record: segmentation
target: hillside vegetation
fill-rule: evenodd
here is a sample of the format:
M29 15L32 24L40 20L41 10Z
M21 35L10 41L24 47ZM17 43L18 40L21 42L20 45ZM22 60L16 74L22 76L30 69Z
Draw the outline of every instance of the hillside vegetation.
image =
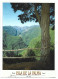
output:
M26 48L27 46L24 42L22 38L18 36L12 36L7 33L8 32L3 31L3 49L7 50L11 50L15 49L16 50L17 49ZM9 52L5 53L4 51L4 56L14 56L15 55L16 57L17 53L18 52ZM5 54L9 53L8 54L8 55ZM20 52L21 52L21 51L20 50Z
M40 47L41 49L41 31L40 27L36 26L31 26L33 27L21 27L23 28L19 27L14 27L15 30L13 30L13 27L3 27L3 49L10 50L16 49L29 48L39 48L37 49L30 49L17 52L9 52L5 53L5 51L3 55L6 56L24 56L22 57L29 56L40 56L41 55L40 51L41 53ZM50 49L51 52L54 52L54 30L51 30L50 28L50 40L51 44ZM41 58L39 57L38 59L38 57L35 59L39 60ZM16 31L17 29L17 33Z
M37 50L36 49L33 49L33 50L24 50L21 54L24 56L29 56L28 53L30 53L31 54L32 51L33 51L34 54L33 55L35 54L35 56L40 56L41 55L41 50L40 49L41 48L41 35L38 36L38 37L34 38L30 42L28 46L28 48L39 48ZM52 53L53 54L54 53L54 30L52 30L50 29L50 53ZM40 59L40 57L35 58L38 60ZM30 52L27 52L30 51ZM31 56L32 56L32 55Z
M32 27L27 31L25 31L25 32L21 34L24 41L28 46L30 42L33 38L38 37L41 35L41 31L40 27L36 26L33 27Z

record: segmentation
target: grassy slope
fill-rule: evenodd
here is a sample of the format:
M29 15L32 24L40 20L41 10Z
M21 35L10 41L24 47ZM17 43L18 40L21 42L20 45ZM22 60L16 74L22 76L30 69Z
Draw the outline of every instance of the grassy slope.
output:
M8 48L6 49L12 49L11 46L13 44L17 43L19 39L19 37L17 36L9 36L7 37L8 41L7 39L8 44ZM17 48L18 48L18 47L17 46ZM16 48L15 47L15 49L16 49Z
M29 44L28 48L38 48L39 47L40 49L41 45L41 35L39 35L39 36L31 40L31 42ZM51 30L50 28L50 41L53 46L54 44L54 30ZM40 50L34 50L36 56L40 55ZM24 56L26 56L27 52L27 50L24 50L21 54Z
M10 50L23 48L27 47L27 46L24 42L21 37L17 36L12 36L8 34L4 31L3 32L3 39L4 43L3 41L4 46L3 49ZM15 52L7 52L9 53L13 53L17 54L16 50ZM4 53L3 51L4 54L2 55L6 56L6 52ZM18 54L19 56L19 53L22 51L19 51Z
M41 42L40 44L41 40L41 31L40 27L35 27L37 28L33 27L30 29L30 30L22 34L23 40L25 40L25 43L29 44L28 49L29 48L38 48L39 47L40 49L41 45ZM4 49L12 49L12 46L10 45L17 43L18 44L18 41L20 37L18 36L12 36L8 34L7 35L7 39L6 37L7 41L6 44L7 44L7 48ZM50 39L52 46L54 42L54 31L52 30L50 30L50 35L51 39ZM27 52L27 50L25 50L21 53L19 54L23 54L21 55L26 56ZM40 50L36 50L38 51L34 50L36 53L36 55L40 55ZM15 49L19 49L19 45L17 45L16 45ZM27 38L28 38L28 39L27 40ZM26 41L27 41L27 42L26 43ZM30 42L31 43L29 43L29 42ZM24 48L25 48L25 47L24 46Z
M41 30L40 27L31 27L29 30L23 33L22 32L22 37L24 41L28 46L29 44L29 42L34 38L40 35Z
M12 36L8 34L6 38L7 48L4 49L12 49L12 45L11 47L12 44L17 42L19 39L19 37L17 36Z
M25 47L25 43L24 42L20 36L12 36L7 33L8 32L3 31L3 40L6 39L4 42L6 42L7 46L7 48L5 46L5 49L11 49L13 48L12 47L12 46L16 46L12 49L15 49L18 49L22 47L23 48ZM22 46L22 45L23 45L24 46Z

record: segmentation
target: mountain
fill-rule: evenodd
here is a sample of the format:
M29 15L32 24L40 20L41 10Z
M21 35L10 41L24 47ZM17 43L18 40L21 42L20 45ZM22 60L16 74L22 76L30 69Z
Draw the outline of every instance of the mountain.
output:
M3 32L3 49L6 50L14 50L24 48L28 47L27 46L24 42L22 38L19 36L15 36L9 35L4 29ZM3 52L3 56L18 56L17 53L17 51L13 52L9 51L6 53L7 52ZM18 52L21 53L21 51Z
M22 53L22 57L23 55L24 57L30 55L28 54L32 54L31 53L32 50L35 55L36 56L40 56L41 54L41 48L40 50L41 46L41 36L39 32L39 36L32 39L29 43L28 48L40 48L36 50L37 49L34 49L30 50L32 49L22 51L21 55ZM50 52L53 56L54 50L54 42L55 44L54 39L54 35L55 31L50 29ZM38 60L41 58L39 57L35 58ZM29 51L30 51L31 52L29 52Z
M3 28L3 49L10 49L8 50L15 49L19 49L28 47L29 48L40 48L41 46L41 30L39 26L35 26L27 27L28 26L24 27L16 27L18 26L12 27L7 27L8 28L6 31L6 26ZM31 54L29 54L28 53L28 51L30 52L29 53L31 53L31 51L33 51L33 53L36 53L31 55L36 55L36 56L40 55L40 50L26 50L22 50L24 51L20 51L19 54L19 55L26 56L27 55L27 56ZM52 51L50 52L54 52L54 31L50 29L50 36L51 48L50 50ZM13 35L11 31L11 34L9 30L10 28L13 28L11 30L15 29L15 30L17 30L17 36L16 34L15 36L16 31L14 32L14 33ZM16 52L11 52L16 54L18 53ZM11 54L10 56L12 56ZM19 32L20 32L20 33L19 34ZM5 55L4 54L4 56L5 56ZM38 57L38 59L39 59L39 58Z
M34 25L32 26L26 27L28 26L23 27L15 26L3 26L3 30L5 31L10 35L14 36L18 36L22 37L23 41L28 45L31 40L36 37L40 35L41 30L39 26L38 25Z
M17 36L17 30L11 26L3 26L3 30L4 30L9 34L15 36Z
M21 34L21 33L25 33L24 32L31 27L24 26L26 27L14 26L3 26L3 30L4 30L9 34L13 36L17 36Z
M22 33L21 35L25 43L28 45L30 41L34 38L39 37L41 34L41 30L39 26L32 26L34 27L30 27L23 32Z
M25 48L27 46L24 42L23 39L19 36L13 36L9 35L6 31L3 31L3 48L8 49L16 49Z

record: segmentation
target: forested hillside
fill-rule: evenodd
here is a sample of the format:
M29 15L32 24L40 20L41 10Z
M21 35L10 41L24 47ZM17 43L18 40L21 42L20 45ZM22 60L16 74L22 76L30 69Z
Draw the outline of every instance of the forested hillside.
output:
M3 49L7 49L7 50L13 50L13 49L21 49L21 48L40 48L41 47L41 30L39 26L32 26L32 27L3 27ZM19 51L19 55L21 55L21 56L30 56L30 55L40 56L41 53L40 53L40 50L39 49L38 50L23 50L23 51ZM54 51L54 30L52 30L50 29L50 42L51 42L51 48L50 49L51 49L51 51ZM15 54L17 54L17 52L14 52ZM16 30L17 30L17 34L16 34ZM9 53L13 53L13 52L9 52ZM13 29L15 29L14 31ZM10 56L12 56L12 54ZM5 56L5 53L4 56ZM33 52L31 53L31 52ZM19 32L20 32L20 33ZM15 34L16 34L16 35ZM8 55L9 56L9 55Z
M30 56L31 54L31 56L35 55L36 56L40 56L41 54L41 49L40 51L41 45L41 36L40 33L38 37L37 35L37 37L32 39L29 44L28 47L29 48L40 48L36 50L37 49L33 50L35 49L29 50L24 50L21 54L24 56ZM50 53L53 55L54 55L54 31L53 29L52 31L50 27ZM41 59L39 58L41 57L37 58L35 59ZM30 53L33 52L32 54Z
M3 49L6 50L4 49L9 50L17 49L26 48L27 46L24 42L22 38L19 36L12 36L7 33L8 32L3 31ZM8 52L9 55L8 56L15 56L10 53L18 54L17 53L17 52ZM8 54L4 52L4 56L7 56L6 54ZM21 52L21 51L20 50L20 52ZM12 55L10 55L10 54L11 54Z
M28 46L29 44L29 43L32 39L37 37L41 35L41 30L39 26L32 26L34 27L30 27L28 31L28 28L27 31L26 31L21 34L24 41Z

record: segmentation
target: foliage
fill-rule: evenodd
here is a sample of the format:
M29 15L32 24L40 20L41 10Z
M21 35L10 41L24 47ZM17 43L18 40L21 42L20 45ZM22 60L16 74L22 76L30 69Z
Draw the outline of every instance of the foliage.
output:
M28 49L27 52L27 56L35 56L35 54L33 50L32 49Z
M41 53L40 47L41 49L41 35L39 33L39 36L35 38L32 39L29 44L28 48L40 48L36 50L36 49L31 50L34 51L35 56L40 56L41 55L40 51ZM50 52L51 54L53 52L54 54L54 31L53 29L52 31L50 27ZM28 50L24 50L21 54L24 56L28 55ZM38 59L38 57L35 59L39 60L41 58L39 57ZM29 52L30 52L30 51L29 50Z
M7 38L7 34L4 30L3 32L3 49L7 48L7 41L6 36Z
M22 38L18 36L12 36L8 34L6 33L8 32L3 31L3 49L9 50L18 49L24 48L28 46L24 43L24 42ZM8 52L6 55L4 52L4 57L5 55L8 56L15 56L17 52L16 51L14 52ZM6 46L7 46L7 47L6 48ZM20 54L20 51L19 52Z
M3 48L6 49L16 49L23 48L27 47L26 42L26 40L27 40L28 48L40 48L41 46L41 31L40 27L34 26L35 27L30 27L30 29L29 30L24 32L23 34L23 31L21 36L23 37L17 36L13 36L9 35L7 32L6 33L4 29L3 32ZM27 54L27 56L32 54L30 51L30 50L23 50L24 51L20 51L19 50L18 55L16 51L11 54L11 52L8 52L8 54L4 53L3 55L6 56L12 56L10 55L15 56L21 56L25 57ZM50 44L51 44L50 48L50 52L54 52L54 31L53 29L52 31L50 27ZM35 49L33 50L31 51L33 51L35 56L40 56L41 55L40 52L42 50L38 49L37 50ZM27 37L28 35L28 39L25 38L27 38ZM28 52L28 51L29 51L29 55ZM41 58L36 58L39 59ZM25 41L23 41L24 39ZM31 33L31 34L30 35L30 33Z
M39 37L37 36L41 35L41 30L39 26L31 26L33 27L29 27L31 28L27 31L21 34L24 41L28 46L30 42L33 38Z
M15 13L18 9L19 10L23 13L17 16L20 17L17 19L21 20L22 24L23 23L27 21L32 21L32 20L36 22L40 22L41 18L41 14L42 4L45 4L43 3L11 3L11 6L13 9ZM55 13L54 7L54 3L49 3L50 7L50 24L54 25L54 11Z

